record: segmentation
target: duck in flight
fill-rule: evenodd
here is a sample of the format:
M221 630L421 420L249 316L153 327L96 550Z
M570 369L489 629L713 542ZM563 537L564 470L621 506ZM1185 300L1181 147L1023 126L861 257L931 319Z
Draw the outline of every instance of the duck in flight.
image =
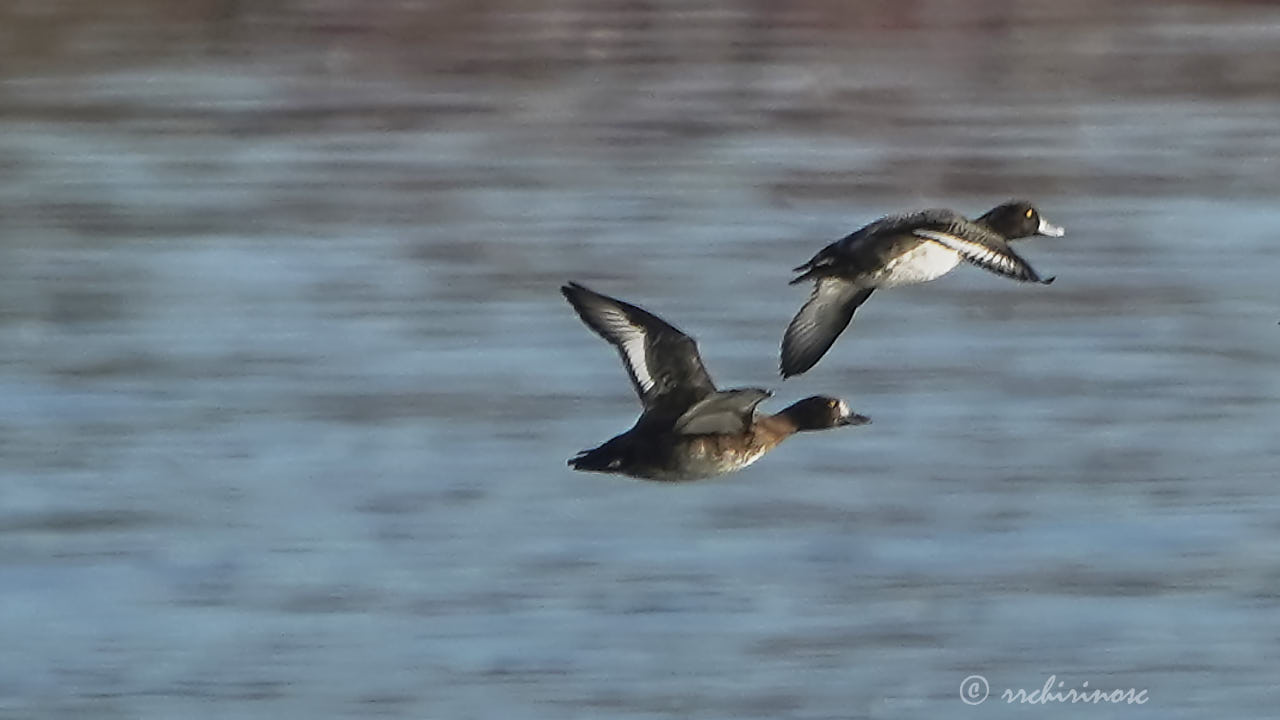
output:
M577 283L569 283L560 290L586 325L617 349L644 410L632 428L593 449L584 450L567 462L575 470L620 474L649 480L690 481L733 472L750 465L794 433L869 423L869 418L852 412L843 400L820 396L807 397L773 415L757 413L757 406L772 394L762 388L717 389L703 364L694 339L642 308L595 292Z
M928 282L948 273L963 260L993 273L1024 282L1052 284L1054 277L1042 279L1034 269L1011 249L1007 241L1036 235L1058 237L1065 231L1044 219L1033 205L1024 201L1012 201L996 207L972 221L952 210L934 209L884 217L825 247L806 263L793 269L800 274L790 284L811 280L815 283L809 298L789 324L782 341L780 369L784 378L804 373L820 360L852 320L853 313L876 289Z

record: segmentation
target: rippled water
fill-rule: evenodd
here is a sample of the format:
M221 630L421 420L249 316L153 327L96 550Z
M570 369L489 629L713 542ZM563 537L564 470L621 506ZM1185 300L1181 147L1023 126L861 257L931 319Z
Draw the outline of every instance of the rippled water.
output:
M1021 708L1015 713L1070 717L1269 717L1280 697L1277 541L1280 168L1280 11L1267 3L882 2L285 3L132 1L103 7L70 1L0 10L0 432L0 717L861 718L1013 716L997 696L1005 688L1039 689L1051 674L1071 687L1148 689L1147 705ZM724 385L773 385L775 408L813 392L845 395L874 425L795 438L743 474L679 487L569 472L564 459L628 427L638 411L614 352L580 325L556 289L570 278L643 305L697 336L712 374ZM774 374L781 331L805 295L786 272L831 240L883 213L939 204L974 214L1012 196L1032 198L1069 235L1019 246L1053 287L1022 286L966 267L933 284L878 293L816 370L782 385ZM960 702L959 685L972 673L987 677L994 697L975 709Z

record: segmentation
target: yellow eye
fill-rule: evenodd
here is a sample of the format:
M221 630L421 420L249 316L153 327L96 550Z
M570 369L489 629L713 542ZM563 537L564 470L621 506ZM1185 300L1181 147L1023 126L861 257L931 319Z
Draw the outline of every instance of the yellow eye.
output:
M1033 209L1028 209L1025 214L1025 217L1029 219L1033 217L1034 211Z
M832 400L828 400L828 407L832 409L836 408L839 402L833 399Z

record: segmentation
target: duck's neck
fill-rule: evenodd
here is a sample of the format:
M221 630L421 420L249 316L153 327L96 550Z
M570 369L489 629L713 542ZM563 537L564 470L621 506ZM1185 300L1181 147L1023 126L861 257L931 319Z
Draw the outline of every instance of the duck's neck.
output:
M765 416L758 421L759 431L773 438L775 443L783 440L800 431L799 425L793 416L789 413L790 407L775 414Z

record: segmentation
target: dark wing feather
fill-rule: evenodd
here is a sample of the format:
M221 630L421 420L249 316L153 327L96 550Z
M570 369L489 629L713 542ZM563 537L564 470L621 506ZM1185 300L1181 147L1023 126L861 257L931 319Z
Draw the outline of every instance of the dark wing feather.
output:
M804 373L816 364L850 323L854 312L870 295L874 289L864 288L837 277L819 278L809 298L789 324L784 335L781 350L781 373L784 378Z
M694 340L663 320L639 307L595 292L579 284L569 283L560 289L585 324L616 348L646 411L659 410L676 417L698 401L715 392L715 385L704 367Z
M739 434L745 432L754 418L755 408L772 394L768 391L758 388L744 388L718 392L708 396L693 405L675 421L674 428L678 433L690 435L697 434Z

